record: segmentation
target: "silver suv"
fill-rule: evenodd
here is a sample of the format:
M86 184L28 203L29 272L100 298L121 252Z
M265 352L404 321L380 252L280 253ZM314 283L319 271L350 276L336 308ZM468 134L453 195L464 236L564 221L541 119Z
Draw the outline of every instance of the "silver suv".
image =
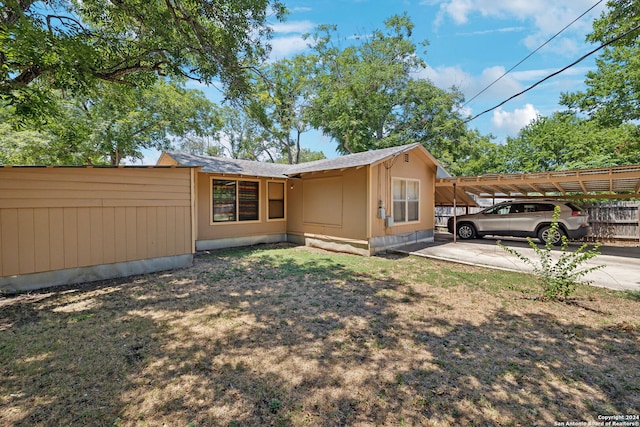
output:
M543 243L550 242L557 246L561 243L562 235L566 235L570 239L578 239L587 235L589 230L588 216L580 208L569 202L564 201L540 200L516 200L516 201L500 203L475 214L457 216L456 220L457 234L462 239L470 239L487 235L513 236L520 237L536 237ZM552 234L550 228L555 205L560 207L559 227L556 233ZM453 234L453 217L448 220L448 230Z

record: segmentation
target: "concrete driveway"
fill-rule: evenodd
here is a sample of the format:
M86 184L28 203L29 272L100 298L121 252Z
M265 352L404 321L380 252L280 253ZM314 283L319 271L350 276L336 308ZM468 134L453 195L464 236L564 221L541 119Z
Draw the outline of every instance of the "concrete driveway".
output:
M507 246L515 249L527 257L536 260L535 253L524 239L510 238L486 238L453 243L453 236L448 233L436 233L435 241L431 243L416 244L400 248L397 252L455 262L513 271L530 272L532 268L496 245L498 239ZM633 246L604 246L600 248L601 254L588 262L584 266L605 265L605 267L588 274L583 280L592 281L592 285L604 287L616 290L627 290L640 291L640 244ZM580 245L571 243L569 250L576 250ZM559 249L553 252L560 254Z

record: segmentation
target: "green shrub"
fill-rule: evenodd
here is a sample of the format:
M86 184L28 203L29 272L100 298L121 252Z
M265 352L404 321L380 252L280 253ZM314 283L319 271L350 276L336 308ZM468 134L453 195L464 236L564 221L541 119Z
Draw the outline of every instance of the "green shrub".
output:
M573 293L581 278L590 272L605 267L603 265L581 268L584 263L600 254L598 242L593 248L587 250L588 244L584 244L572 252L568 250L568 238L563 234L559 257L556 261L551 253L554 247L553 242L547 242L542 249L530 238L526 239L538 258L531 259L516 250L509 248L498 242L498 246L527 264L533 266L533 272L538 278L542 288L542 297L551 300L567 297ZM553 214L550 234L553 235L559 228L558 220L560 216L560 208L556 206ZM583 283L588 284L588 281Z

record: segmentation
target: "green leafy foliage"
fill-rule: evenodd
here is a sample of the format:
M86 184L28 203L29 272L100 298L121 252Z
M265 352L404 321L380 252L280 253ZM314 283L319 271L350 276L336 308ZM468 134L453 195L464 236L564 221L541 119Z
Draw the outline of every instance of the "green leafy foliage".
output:
M38 85L80 93L102 81L115 82L129 86L148 84L158 76L186 77L209 83L219 79L234 96L248 90L247 76L250 68L264 59L268 52L268 42L272 29L266 24L270 14L281 20L286 10L279 0L201 0L187 1L181 0L151 1L123 0L108 2L100 0L61 0L27 1L8 0L0 3L0 98L12 105L19 105L23 113L35 117L46 107L48 91L40 92Z
M596 121L578 117L575 113L566 111L555 113L549 117L539 117L533 122L521 130L516 138L509 138L503 148L502 169L496 172L513 173L520 173L602 167L640 163L640 134L636 126L629 124L614 126L604 126Z
M414 78L416 74L427 66L417 53L417 47L411 38L414 25L407 15L389 17L385 22L385 30L374 30L370 35L342 49L335 44L336 27L322 25L312 38L317 64L314 81L316 85L309 114L311 124L338 142L338 151L342 153L358 152L415 142L422 142L432 149L459 139L466 129L457 110L462 97L458 90L444 91L427 80Z
M311 89L312 69L315 61L309 56L298 55L290 59L281 60L262 67L258 77L253 83L253 91L250 98L245 100L244 109L246 113L260 129L266 150L272 160L276 158L285 159L288 164L301 163L301 136L310 129L309 121L307 115L308 104L311 97Z
M241 108L233 108L225 106L220 109L221 126L219 130L215 135L216 145L219 149L218 155L225 156L236 159L257 160L262 158L266 153L267 157L271 148L270 144L262 138L262 132L258 123L252 118ZM198 153L201 154L214 155L211 151L207 153Z
M614 126L635 121L640 118L640 64L640 31L637 27L640 21L640 3L634 0L617 0L607 2L608 9L593 25L593 32L587 37L587 41L599 44L607 42L632 30L629 34L605 48L596 61L597 69L588 73L585 82L587 89L581 92L563 94L560 103L580 111L608 126Z
M593 271L605 267L601 265L583 268L584 263L600 254L599 250L600 244L598 243L592 248L588 250L588 244L584 244L572 252L568 250L568 238L563 234L559 257L554 257L553 252L554 244L550 241L546 242L542 250L531 238L527 239L530 246L535 252L537 259L530 258L517 251L498 242L498 246L507 252L515 256L523 262L531 266L541 285L543 298L553 300L566 298L574 292L581 278ZM560 208L555 206L551 227L549 234L552 235L558 232L559 227L558 220L560 216Z
M213 133L219 126L217 107L204 97L201 92L184 88L178 84L158 80L154 85L143 87L132 87L107 83L98 84L95 88L82 95L66 96L62 93L51 93L55 97L56 111L35 129L27 131L5 124L0 131L5 136L0 141L5 153L0 159L5 164L43 164L64 165L105 164L118 165L126 157L141 158L143 148L167 149L182 138L195 137ZM12 117L11 108L5 108L4 115Z

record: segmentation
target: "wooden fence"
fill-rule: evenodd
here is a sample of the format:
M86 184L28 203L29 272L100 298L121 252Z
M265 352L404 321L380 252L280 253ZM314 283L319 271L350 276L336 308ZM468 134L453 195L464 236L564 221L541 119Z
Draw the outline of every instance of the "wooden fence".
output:
M589 215L591 227L591 232L589 236L589 240L603 241L612 240L640 240L640 202L608 202L585 206L585 209Z
M631 241L635 240L640 242L640 201L622 201L620 202L606 202L583 206L588 214L591 227L591 231L588 237L589 241L610 241L614 240ZM435 210L435 229L446 230L448 220L453 214L453 208L437 206ZM457 207L457 215L476 213L485 208L470 207L468 210L464 207Z

